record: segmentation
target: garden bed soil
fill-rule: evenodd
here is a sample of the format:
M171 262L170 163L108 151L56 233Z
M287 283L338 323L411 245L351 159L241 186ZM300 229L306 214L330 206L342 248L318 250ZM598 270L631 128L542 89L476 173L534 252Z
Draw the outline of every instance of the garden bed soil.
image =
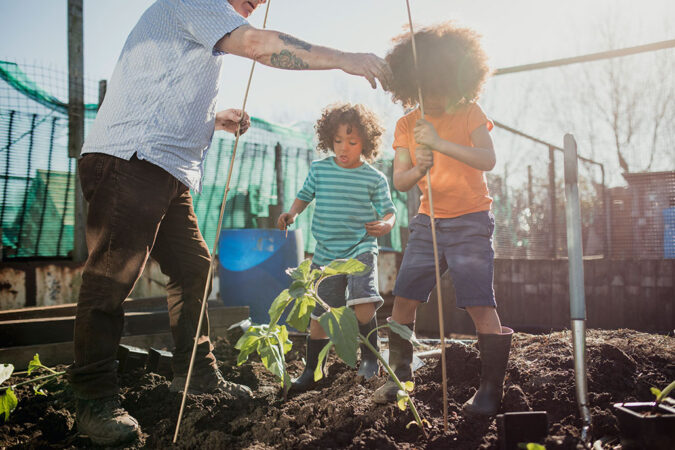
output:
M371 400L372 392L385 381L384 376L367 381L356 376L356 371L333 357L328 361L329 375L314 390L281 400L277 383L256 358L240 366L234 366L236 352L225 339L216 342L216 354L226 379L249 385L254 390L254 400L239 402L226 394L189 396L176 448L227 449L376 449L492 449L498 446L495 418L484 419L466 418L460 407L474 392L479 382L479 358L475 344L452 343L447 346L448 406L449 432L444 435L440 359L425 359L426 365L416 372L413 398L422 416L431 423L427 438L414 426L405 428L412 419L410 411L400 412L395 405L377 406ZM587 335L588 383L593 440L604 438L604 449L619 448L617 423L612 406L614 402L651 400L650 386L664 387L675 378L675 338L623 330L589 330ZM579 441L581 425L575 396L574 369L570 332L558 332L546 335L515 334L508 367L502 411L548 411L549 433L544 443L547 449L581 449ZM49 396L34 396L29 387L16 389L20 404L8 421L0 425L0 448L79 448L92 446L87 438L76 434L73 395L64 381L48 385ZM123 406L140 421L143 433L133 448L171 448L181 395L169 392L168 380L159 375L138 372L121 376ZM302 371L302 341L297 341L289 357L289 370L295 377Z

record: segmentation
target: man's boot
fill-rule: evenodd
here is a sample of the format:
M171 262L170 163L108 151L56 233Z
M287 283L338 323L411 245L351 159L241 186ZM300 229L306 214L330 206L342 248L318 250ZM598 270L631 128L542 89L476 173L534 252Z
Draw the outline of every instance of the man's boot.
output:
M478 334L478 341L481 364L480 387L473 397L463 404L463 412L468 415L479 415L490 416L496 414L501 404L503 392L503 383L510 350L513 329L502 327L502 334Z
M137 420L121 407L118 395L94 399L76 399L76 418L79 433L87 435L94 444L104 446L117 446L128 443L136 439L141 431Z
M302 373L297 379L293 380L289 391L297 393L304 392L312 388L316 383L314 380L314 372L317 366L319 354L329 341L329 339L311 339L308 335L307 339L306 352L306 363L304 371ZM325 377L326 374L325 369L326 359L323 361L321 369Z
M412 371L413 348L412 342L404 339L395 332L389 328L388 330L389 340L389 364L392 369L399 380L403 382L412 380L413 370ZM380 404L387 404L392 403L396 400L399 387L390 377L385 384L376 390L373 396L373 402ZM403 324L412 331L414 330L414 322L409 324Z
M369 379L379 374L380 366L377 357L365 344L361 343L360 345L361 361L357 374L359 376ZM379 351L378 338L377 331L372 332L369 337L368 334L377 327L377 320L375 316L367 323L363 324L359 323L359 331L361 335L368 338L369 343L377 350Z
M241 400L251 399L253 395L251 389L247 386L229 381L224 379L220 370L214 368L205 370L201 373L195 373L191 376L190 385L188 389L188 394L198 395L208 393L214 394L220 392L227 393ZM171 392L182 392L186 383L187 375L175 375L169 388Z

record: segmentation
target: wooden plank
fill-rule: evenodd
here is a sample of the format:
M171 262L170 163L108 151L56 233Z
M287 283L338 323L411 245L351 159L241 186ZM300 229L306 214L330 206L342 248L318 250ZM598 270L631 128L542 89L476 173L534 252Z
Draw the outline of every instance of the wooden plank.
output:
M75 316L53 317L5 321L0 324L0 341L6 347L43 344L72 341ZM123 335L125 336L162 333L170 331L168 311L154 311L150 312L126 312L125 317ZM227 326L249 317L249 308L245 306L230 307L220 306L209 309L209 317L211 325L215 327L227 325Z
M0 311L0 322L15 320L55 317L74 316L76 312L76 303L37 307L32 307ZM128 298L123 303L123 307L126 312L146 311L157 310L167 310L167 300L166 296L134 299ZM214 308L224 305L220 300L209 300L209 308Z
M44 365L53 366L59 364L70 364L73 360L73 341L55 343L19 346L18 347L0 348L0 362L5 364L12 363L17 371L25 370L35 354L39 354ZM121 343L145 349L153 348L172 351L173 345L171 333L164 333L122 336ZM222 322L220 317L210 316L210 336L213 342L220 336L224 335L229 326L248 317L248 307L231 308L229 312L231 316L228 320Z

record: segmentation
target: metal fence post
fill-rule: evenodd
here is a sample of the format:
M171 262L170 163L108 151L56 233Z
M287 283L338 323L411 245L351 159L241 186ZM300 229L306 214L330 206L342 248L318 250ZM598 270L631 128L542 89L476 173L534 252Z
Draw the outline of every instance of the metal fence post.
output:
M550 252L552 259L557 259L557 218L556 195L555 172L555 160L554 147L549 145L549 189L550 209L551 225Z

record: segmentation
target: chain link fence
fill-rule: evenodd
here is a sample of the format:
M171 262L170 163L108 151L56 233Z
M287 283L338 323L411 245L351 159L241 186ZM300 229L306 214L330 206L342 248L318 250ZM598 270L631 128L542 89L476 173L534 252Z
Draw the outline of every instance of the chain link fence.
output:
M65 258L73 248L75 161L67 156L68 123L67 104L60 100L67 98L67 76L60 70L0 61L0 225L2 229L3 259L32 258ZM507 164L486 174L496 220L494 247L497 258L533 259L563 259L567 255L563 166L563 153L557 146L498 123L494 133L514 149ZM627 259L652 259L675 258L675 171L623 174L627 186L608 188L604 165L589 159L579 158L579 177L584 257ZM253 118L251 129L241 138L233 167L232 177L222 228L273 228L278 214L289 207L303 183L311 161L318 158L312 134ZM195 208L207 245L213 244L234 142L232 135L217 131L207 157L202 193L193 193ZM393 199L398 209L396 229L380 240L380 246L401 251L407 239L408 218L417 210L417 195L393 190L391 160L380 160L375 165L388 176ZM85 133L95 117L98 98L98 81L85 80ZM293 226L303 230L305 250L311 253L315 243L310 232L312 204Z

